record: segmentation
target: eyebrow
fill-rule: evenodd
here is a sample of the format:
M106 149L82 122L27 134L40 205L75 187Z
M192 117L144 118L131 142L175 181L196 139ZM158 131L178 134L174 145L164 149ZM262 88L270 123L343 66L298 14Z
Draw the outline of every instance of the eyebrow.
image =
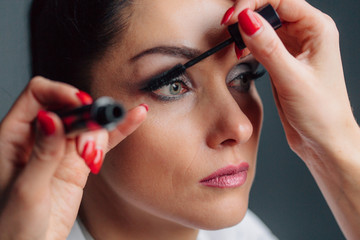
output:
M156 46L158 47L151 48L141 52L130 59L130 62L134 62L147 55L156 54L161 54L166 55L183 58L189 59L189 60L194 58L198 56L202 53L200 50L192 48L185 47L165 46Z

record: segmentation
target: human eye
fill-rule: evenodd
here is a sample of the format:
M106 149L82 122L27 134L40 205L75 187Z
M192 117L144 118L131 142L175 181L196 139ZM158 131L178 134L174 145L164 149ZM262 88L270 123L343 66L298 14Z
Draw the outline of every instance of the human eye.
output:
M161 75L161 77L157 77L152 78L142 90L150 93L159 100L164 101L172 101L177 100L184 96L190 89L191 85L189 78L185 72L182 72L176 75L169 74Z
M153 92L154 94L158 96L160 100L166 100L170 101L171 100L175 100L179 98L187 92L189 91L189 88L183 81L179 80L175 80L170 83L161 87Z
M239 92L241 93L245 93L249 92L251 86L251 82L261 77L265 74L265 71L258 71L257 68L259 64L255 63L241 63L237 65L230 71L230 72L227 78L227 84L229 88L234 89Z

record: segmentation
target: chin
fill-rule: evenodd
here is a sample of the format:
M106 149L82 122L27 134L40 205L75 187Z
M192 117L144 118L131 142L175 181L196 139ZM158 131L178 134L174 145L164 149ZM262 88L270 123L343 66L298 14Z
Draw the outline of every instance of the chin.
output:
M247 211L248 207L248 195L247 197L239 198L239 197L214 201L209 203L205 203L200 207L192 212L185 224L189 227L198 229L209 230L217 230L227 228L236 225L242 221Z

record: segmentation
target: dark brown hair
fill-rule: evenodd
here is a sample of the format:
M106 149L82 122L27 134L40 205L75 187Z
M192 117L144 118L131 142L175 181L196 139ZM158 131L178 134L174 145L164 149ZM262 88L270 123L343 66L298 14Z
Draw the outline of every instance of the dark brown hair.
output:
M30 16L32 63L32 72L33 76L40 75L50 79L69 83L85 91L89 91L88 87L88 83L91 77L89 70L96 59L99 59L108 47L114 44L114 38L120 34L127 26L127 21L130 16L130 5L131 1L127 0L33 0Z

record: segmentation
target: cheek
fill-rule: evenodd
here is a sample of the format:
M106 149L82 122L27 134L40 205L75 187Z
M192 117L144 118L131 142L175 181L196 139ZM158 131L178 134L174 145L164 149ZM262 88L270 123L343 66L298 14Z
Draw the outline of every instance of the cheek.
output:
M142 126L108 153L101 174L105 178L108 185L118 197L152 214L193 226L205 228L216 228L220 226L228 226L240 221L247 208L247 200L254 172L248 172L249 180L245 187L231 193L226 191L222 196L212 189L202 188L198 182L209 173L209 169L213 169L212 164L221 158L221 153L215 153L214 150L208 148L205 141L207 129L206 124L206 115L193 105L187 105L187 108L180 108L168 109L169 107L158 107L153 104L150 108L149 116ZM252 96L237 101L244 112L254 126L254 131L251 141L238 149L252 162L255 162L257 145L261 126L262 112L261 101L257 94L249 94ZM216 219L212 218L216 215Z
M197 181L197 176L190 171L194 159L199 147L200 136L196 136L193 131L192 120L182 118L175 114L168 113L163 115L156 113L156 109L152 108L152 112L142 126L108 153L102 171L106 172L104 175L111 180L110 183L118 186L123 189L123 193L127 195L131 192L138 195L133 197L156 201L160 201L165 196L177 197L178 194L187 194L179 189L191 186ZM136 193L133 191L136 187ZM152 194L157 191L157 194Z

